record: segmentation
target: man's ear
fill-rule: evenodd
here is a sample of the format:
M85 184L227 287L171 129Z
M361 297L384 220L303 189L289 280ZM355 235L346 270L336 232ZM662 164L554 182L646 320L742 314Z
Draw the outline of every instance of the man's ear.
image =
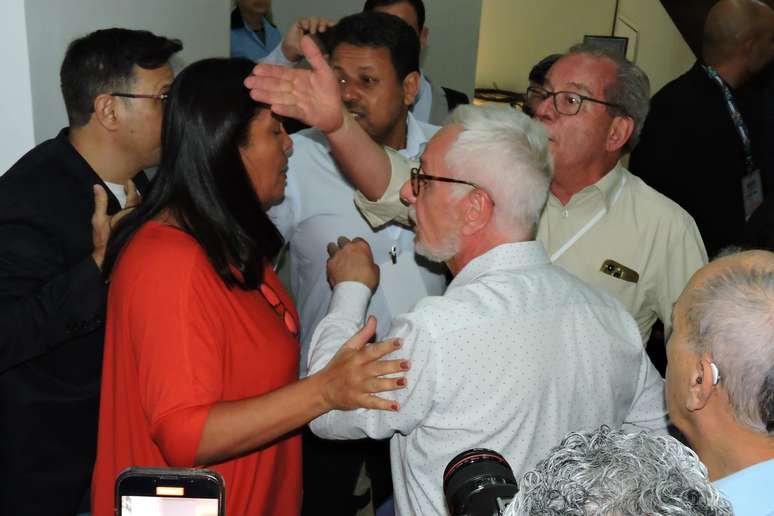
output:
M690 381L689 394L686 403L686 408L691 411L702 410L706 406L717 387L713 382L713 377L711 365L713 359L708 355L704 355L696 361L690 376Z
M420 76L418 72L415 71L410 73L403 79L404 101L405 106L411 106L415 101L416 95L418 94L419 88Z
M476 233L488 225L494 215L493 204L487 193L477 188L468 193L464 201L465 205L463 216L463 220L462 231L463 235L471 235Z
M428 39L429 31L429 27L425 26L421 29L421 30L419 34L420 46L420 50L426 48Z
M634 120L628 116L614 116L609 129L606 145L606 150L609 152L615 152L621 149L628 141L631 136L634 129Z
M118 106L119 98L107 94L98 94L94 101L94 112L92 116L100 125L109 131L115 131L118 127Z

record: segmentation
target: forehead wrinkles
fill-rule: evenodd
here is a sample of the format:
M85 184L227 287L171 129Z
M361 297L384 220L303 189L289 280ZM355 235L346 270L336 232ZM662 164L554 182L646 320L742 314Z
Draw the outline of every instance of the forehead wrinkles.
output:
M615 64L605 59L580 54L568 56L559 60L549 71L546 84L550 84L555 89L562 90L575 91L599 98L603 97L605 89L615 80Z

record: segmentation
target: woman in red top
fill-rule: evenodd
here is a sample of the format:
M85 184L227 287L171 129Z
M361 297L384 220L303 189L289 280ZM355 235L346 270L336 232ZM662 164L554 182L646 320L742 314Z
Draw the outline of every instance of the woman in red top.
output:
M165 109L162 137L163 155L157 176L142 204L114 228L103 266L110 279L97 458L93 482L93 511L96 516L113 515L115 477L128 466L207 466L220 472L226 481L226 504L229 515L292 515L300 512L301 487L300 426L331 409L367 408L394 409L389 402L370 393L398 388L397 380L378 377L400 370L400 361L377 361L397 346L390 342L364 346L374 329L373 322L347 343L324 371L298 381L298 314L269 263L282 247L282 238L264 211L284 196L286 158L292 145L280 122L265 105L254 103L242 83L254 64L242 59L210 59L191 64L174 80Z

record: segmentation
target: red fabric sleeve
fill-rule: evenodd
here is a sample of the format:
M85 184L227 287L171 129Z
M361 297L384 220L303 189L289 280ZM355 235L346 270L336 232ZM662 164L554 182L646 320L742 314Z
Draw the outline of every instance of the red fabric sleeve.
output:
M140 403L150 424L151 436L169 465L183 467L192 466L209 410L214 403L222 398L223 380L223 344L226 338L218 314L223 302L222 291L224 287L207 262L203 252L192 242L192 249L163 263L156 262L152 265L154 272L136 287L133 296L130 331L139 372Z

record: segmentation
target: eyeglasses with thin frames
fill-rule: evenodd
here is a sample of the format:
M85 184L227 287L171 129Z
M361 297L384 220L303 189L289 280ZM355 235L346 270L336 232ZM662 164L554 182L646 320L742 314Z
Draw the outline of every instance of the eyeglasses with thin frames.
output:
M286 328L291 335L296 338L299 336L299 325L288 308L282 302L275 290L266 283L262 283L259 288L259 291L283 322Z
M138 94L117 92L113 92L109 95L116 97L130 98L141 99L151 99L158 100L164 102L169 98L169 93L151 94Z
M410 172L410 180L413 196L418 198L421 188L422 181L435 181L460 184L465 184L486 193L493 205L495 204L489 193L478 185L472 182L451 178L425 174L421 172L421 166L416 168L412 168Z
M569 91L550 91L543 88L535 87L529 87L527 90L528 97L536 97L542 101L552 96L553 106L559 114L570 116L576 115L579 111L584 101L596 103L619 109L625 116L628 116L627 112L621 105L597 99Z

